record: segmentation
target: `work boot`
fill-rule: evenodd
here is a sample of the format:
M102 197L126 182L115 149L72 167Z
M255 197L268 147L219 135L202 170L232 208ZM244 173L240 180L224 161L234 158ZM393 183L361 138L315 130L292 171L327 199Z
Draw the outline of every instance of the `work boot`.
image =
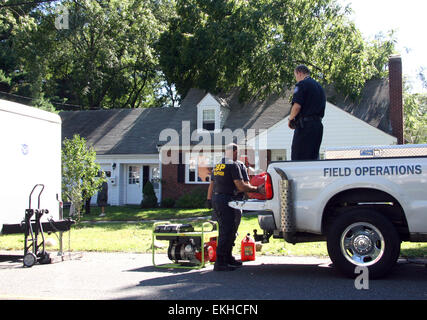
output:
M236 268L232 266L226 262L223 256L217 256L216 262L215 262L213 270L216 271L234 271Z
M242 266L242 262L236 260L232 254L232 252L233 248L231 248L228 253L228 257L227 264L231 266L237 268ZM234 244L233 245L234 247Z
M242 266L242 262L241 261L237 261L234 257L235 256L230 255L229 262L228 260L228 265L232 266L233 267L237 268Z

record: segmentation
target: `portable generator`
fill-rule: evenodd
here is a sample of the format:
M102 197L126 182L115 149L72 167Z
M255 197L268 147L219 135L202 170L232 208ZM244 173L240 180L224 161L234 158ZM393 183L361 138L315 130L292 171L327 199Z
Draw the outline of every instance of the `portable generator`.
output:
M203 222L201 230L195 230L191 224L172 224L169 222L160 222L153 224L152 245L153 265L158 267L175 268L200 268L204 267L206 262L214 262L216 259L216 251L218 232L218 227L216 222L213 221ZM172 264L156 265L155 260L155 251L156 247L154 244L154 240L169 241L167 253L169 259L175 263Z

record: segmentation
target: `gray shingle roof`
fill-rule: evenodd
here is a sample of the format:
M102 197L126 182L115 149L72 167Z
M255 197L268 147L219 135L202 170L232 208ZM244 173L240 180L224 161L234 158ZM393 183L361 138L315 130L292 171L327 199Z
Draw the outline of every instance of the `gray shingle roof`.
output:
M150 154L157 153L157 145L159 134L163 128L167 128L169 123L174 117L178 110L175 108L152 108L144 109L122 109L79 111L69 111L60 113L63 122L62 127L62 138L71 138L76 133L85 138L89 144L93 146L98 154Z
M388 79L377 79L368 81L362 91L360 99L356 102L352 101L348 97L344 97L336 93L332 90L326 90L328 98L328 101L338 106L345 111L351 114L373 126L389 134L392 134L392 130L389 112L390 105L389 88L389 83Z
M250 129L267 129L269 128L287 116L290 112L291 106L289 102L289 92L284 98L274 94L264 101L253 100L246 103L239 103L238 98L238 93L236 90L229 98L229 105L231 105L231 111L223 127L235 130L241 128L245 130Z

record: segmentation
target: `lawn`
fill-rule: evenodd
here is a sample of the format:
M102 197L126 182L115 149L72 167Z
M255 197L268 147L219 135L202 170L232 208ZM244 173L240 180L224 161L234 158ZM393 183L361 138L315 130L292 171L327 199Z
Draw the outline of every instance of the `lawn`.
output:
M98 217L101 212L99 207L91 207L90 214L83 214L81 221L134 221L155 220L172 219L170 218L179 219L183 219L195 217L208 216L211 214L210 210L205 208L199 209L162 208L148 209L141 209L140 206L134 205L136 206L110 206L106 208L106 217ZM64 216L68 216L68 210L64 208Z
M71 231L64 233L63 245L65 250L80 251L126 252L151 253L152 231L154 220L159 221L179 219L173 223L191 223L196 228L200 228L203 222L209 220L211 212L207 209L169 209L165 208L155 209L142 209L130 206L131 207L107 207L107 217L102 218L103 223L93 223L101 220L98 208L92 208L90 215L83 215L81 222L72 227ZM256 254L273 255L300 256L312 256L327 257L326 242L303 243L294 245L287 243L280 239L270 238L270 243L263 244L262 251ZM238 231L239 235L234 248L234 254L239 254L241 240L248 233L253 234L253 229L258 229L258 234L262 233L258 225L257 217L252 215L244 215ZM427 243L413 243L403 242L401 255L411 257L427 257ZM0 237L0 250L23 250L24 235L5 235ZM169 242L161 241L156 243L164 244L163 248L156 249L156 252L165 253ZM46 235L47 238L57 239L56 234ZM56 246L46 249L50 251L55 251L59 248ZM204 217L196 220L189 220L194 217Z

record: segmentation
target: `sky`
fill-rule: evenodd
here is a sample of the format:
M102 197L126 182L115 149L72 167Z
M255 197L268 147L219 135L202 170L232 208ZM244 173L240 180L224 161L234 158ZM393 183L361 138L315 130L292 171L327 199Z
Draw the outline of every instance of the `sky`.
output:
M377 34L381 32L386 34L391 30L395 30L396 47L402 58L402 63L403 73L412 86L412 92L422 92L427 93L427 89L422 87L421 81L417 78L417 74L421 68L426 68L424 73L427 77L427 0L421 0L338 0L338 2L344 5L350 4L350 6L353 10L351 17L360 31L361 31L366 40L371 39Z

